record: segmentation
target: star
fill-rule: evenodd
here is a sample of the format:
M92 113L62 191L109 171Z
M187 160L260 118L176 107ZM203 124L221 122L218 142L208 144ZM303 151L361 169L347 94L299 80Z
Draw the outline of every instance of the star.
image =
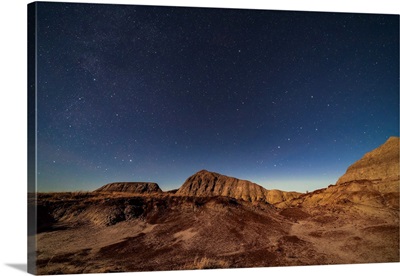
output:
M69 190L71 183L83 190L95 188L87 185L97 185L99 180L91 171L99 163L103 168L104 179L134 181L149 178L167 190L178 187L182 181L198 170L205 168L236 177L287 179L289 171L295 180L293 190L312 190L305 177L321 180L320 188L328 181L334 182L337 172L345 170L344 166L383 142L384 137L398 135L398 41L389 38L398 37L398 18L393 16L352 14L285 12L252 10L237 10L234 14L220 9L221 16L215 16L215 10L206 9L124 5L122 13L119 5L92 5L66 3L54 4L40 2L38 15L37 80L29 83L37 92L37 170L41 172L38 187L43 190ZM263 160L266 156L263 165L253 169L254 160ZM346 31L333 28L339 22L346 25ZM274 175L267 170L278 166ZM285 173L278 172L281 166L285 164ZM74 12L65 13L66 7L73 8ZM315 157L314 146L321 153ZM132 177L133 164L136 173ZM52 172L48 167L58 168ZM343 162L336 161L339 155Z

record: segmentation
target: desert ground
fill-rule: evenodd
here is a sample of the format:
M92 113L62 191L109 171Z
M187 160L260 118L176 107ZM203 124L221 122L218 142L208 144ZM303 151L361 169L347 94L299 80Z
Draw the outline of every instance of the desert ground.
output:
M370 152L350 167L337 183L326 188L307 193L289 192L265 189L253 182L202 170L189 177L178 190L164 192L154 183L112 183L90 192L47 193L29 194L29 204L37 209L37 227L28 237L35 246L29 258L36 258L36 274L57 274L103 272L182 270L216 268L231 268L285 266L399 262L399 137L391 137L384 145Z

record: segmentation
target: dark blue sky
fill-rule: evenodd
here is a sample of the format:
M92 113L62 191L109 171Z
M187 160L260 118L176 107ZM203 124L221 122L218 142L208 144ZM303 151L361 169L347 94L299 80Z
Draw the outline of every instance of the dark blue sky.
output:
M177 188L192 174L203 169L250 180L270 189L309 191L335 183L348 166L392 136L399 136L399 16L383 15L182 8L111 5L39 3L37 16L38 74L37 96L38 112L38 191L91 190L109 182L120 181L156 181L163 190Z

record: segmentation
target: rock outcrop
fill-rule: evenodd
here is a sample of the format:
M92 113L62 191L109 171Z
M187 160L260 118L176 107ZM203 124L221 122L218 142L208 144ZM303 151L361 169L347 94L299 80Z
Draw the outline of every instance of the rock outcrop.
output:
M291 200L297 198L302 195L302 193L290 191L284 191L273 189L275 190L266 190L268 191L267 196L267 202L271 203L272 204L283 203Z
M349 167L344 175L340 177L336 184L349 183L355 181L364 181L377 182L391 180L398 180L400 175L399 160L399 145L400 141L399 137L390 137L383 145L367 153L358 161Z
M66 273L70 274L124 271L134 271L253 267L399 262L399 248L399 138L390 138L385 144L369 153L350 167L337 184L305 194L268 190L254 183L203 170L188 178L180 189L161 193L157 184L138 182L111 183L93 192L39 193L28 197L30 206L37 209L37 235L29 235L37 244L37 275Z
M285 206L302 206L306 207L325 206L348 206L355 210L355 203L359 208L373 208L368 212L377 212L381 209L392 210L398 210L399 206L399 177L400 173L399 162L399 137L391 137L381 146L367 153L359 160L349 167L344 175L339 179L335 185L331 185L327 188L314 191L311 193L303 195L289 202ZM284 206L283 204L278 204L278 208Z
M107 184L96 190L93 192L119 192L136 193L140 194L155 193L162 192L157 183L145 182L113 182L115 183L111 183Z
M188 178L182 186L176 193L176 195L201 197L224 196L246 201L266 201L272 204L297 197L301 193L291 192L287 192L276 190L271 191L264 188L259 185L246 180L239 179L204 170L202 170Z

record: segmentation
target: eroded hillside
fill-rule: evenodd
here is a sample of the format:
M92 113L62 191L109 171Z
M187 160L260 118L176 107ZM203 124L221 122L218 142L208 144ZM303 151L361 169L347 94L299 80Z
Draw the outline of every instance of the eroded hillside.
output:
M267 190L254 183L205 171L200 172L188 178L177 192L149 192L148 186L119 184L101 191L82 193L43 193L31 198L30 204L36 204L38 212L38 233L29 237L37 240L37 274L44 274L139 271L214 268L362 263L375 262L399 262L399 138L390 138L384 145L366 155L348 169L335 185L306 194Z

